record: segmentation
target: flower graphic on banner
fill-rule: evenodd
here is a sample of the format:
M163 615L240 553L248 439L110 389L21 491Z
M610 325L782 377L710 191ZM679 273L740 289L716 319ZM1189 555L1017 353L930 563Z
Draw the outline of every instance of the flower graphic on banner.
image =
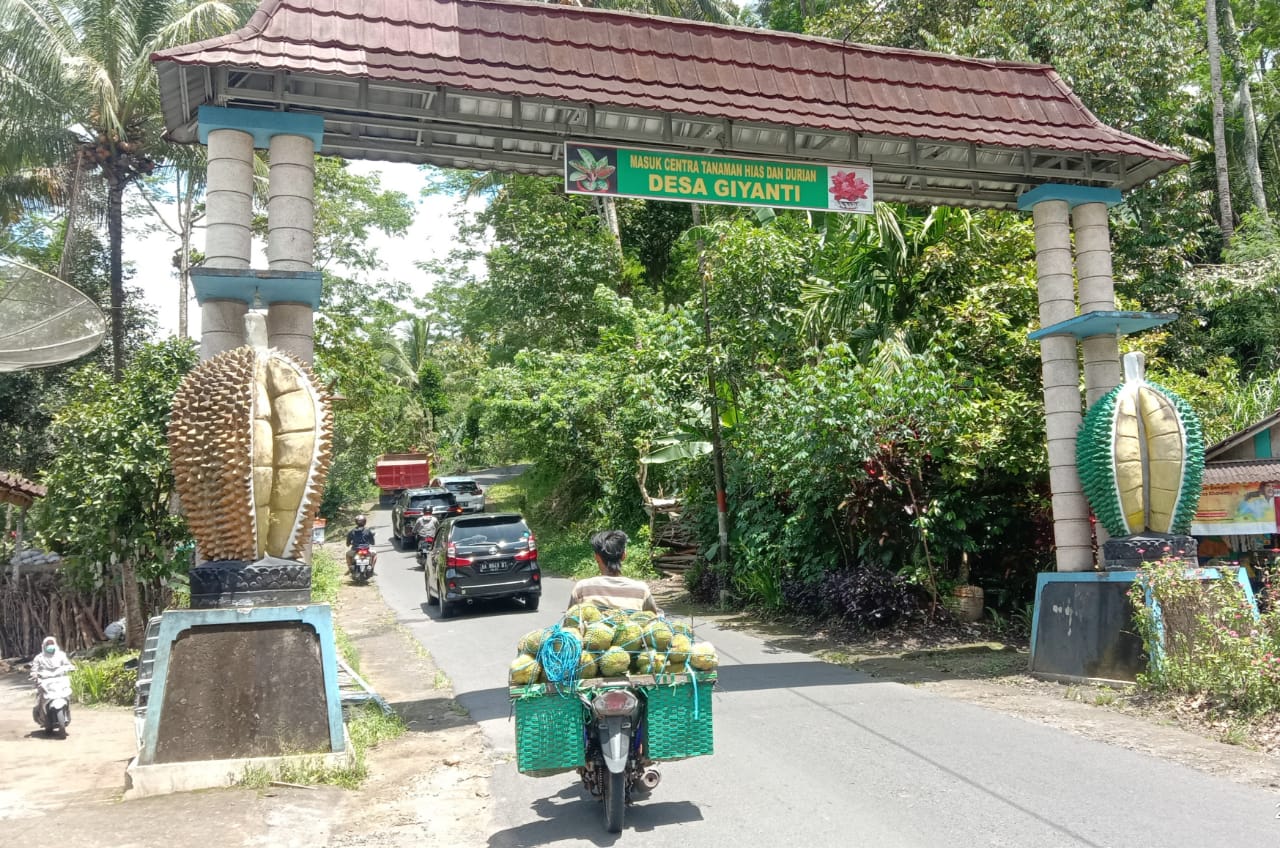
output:
M607 156L601 156L597 158L588 150L584 148L577 148L578 159L569 162L570 172L568 177L569 181L577 183L579 190L589 192L608 192L610 188L610 178L616 171L616 167L610 164Z
M839 207L845 209L854 209L858 207L859 202L866 199L871 186L853 171L834 171L831 175L829 193Z

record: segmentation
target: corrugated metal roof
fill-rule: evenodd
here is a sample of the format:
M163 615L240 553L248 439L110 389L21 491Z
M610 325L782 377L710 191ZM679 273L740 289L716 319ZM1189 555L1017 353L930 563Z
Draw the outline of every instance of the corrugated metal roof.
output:
M580 102L875 135L896 135L989 145L1122 154L1176 163L1186 160L1178 154L1099 123L1048 66L961 58L931 53L867 46L778 32L559 5L484 0L266 0L243 29L229 35L157 53L152 61L324 74Z
M1259 484L1267 482L1280 482L1280 459L1260 459L1222 462L1206 462L1202 481L1202 485L1219 484Z

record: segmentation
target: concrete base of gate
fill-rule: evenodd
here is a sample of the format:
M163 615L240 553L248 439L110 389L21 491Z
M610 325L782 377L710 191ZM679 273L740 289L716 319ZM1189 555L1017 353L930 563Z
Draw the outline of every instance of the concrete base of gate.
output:
M309 604L295 607L256 607L168 611L161 618L139 752L129 769L130 796L230 785L243 777L245 768L260 764L270 769L293 760L313 758L344 765L349 757L337 677L337 662L330 606Z
M1137 571L1088 572L1042 573L1038 575L1032 630L1030 671L1035 677L1062 682L1083 682L1125 685L1134 682L1138 674L1145 670L1147 661L1142 642L1135 632L1128 592L1139 575Z
M262 770L274 775L283 767L296 764L317 764L336 769L351 766L353 758L349 748L337 753L211 760L140 765L137 756L133 758L126 769L124 800L131 800L172 793L229 787Z
M1146 670L1149 659L1136 629L1133 609L1128 594L1141 571L1120 571L1042 573L1038 575L1032 630L1030 672L1034 677L1059 682L1078 682L1124 686L1135 682L1138 674ZM1257 606L1244 569L1187 568L1184 577L1189 580L1207 581L1225 578L1237 580L1256 615Z

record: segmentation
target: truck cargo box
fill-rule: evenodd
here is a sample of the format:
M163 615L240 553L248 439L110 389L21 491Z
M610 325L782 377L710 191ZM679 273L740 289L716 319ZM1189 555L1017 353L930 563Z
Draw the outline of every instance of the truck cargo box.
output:
M381 455L375 462L374 481L384 494L392 494L410 488L426 487L431 479L431 470L430 455L423 453L397 453Z

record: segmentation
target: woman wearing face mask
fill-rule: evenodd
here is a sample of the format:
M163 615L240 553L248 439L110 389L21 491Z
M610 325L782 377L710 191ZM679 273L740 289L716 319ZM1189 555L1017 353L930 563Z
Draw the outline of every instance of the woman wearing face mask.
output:
M37 723L46 724L44 719L48 700L58 698L66 701L70 696L70 686L66 676L75 668L66 653L60 649L54 637L50 636L43 640L41 652L32 660L30 676L37 686L38 700L32 715L36 717Z

